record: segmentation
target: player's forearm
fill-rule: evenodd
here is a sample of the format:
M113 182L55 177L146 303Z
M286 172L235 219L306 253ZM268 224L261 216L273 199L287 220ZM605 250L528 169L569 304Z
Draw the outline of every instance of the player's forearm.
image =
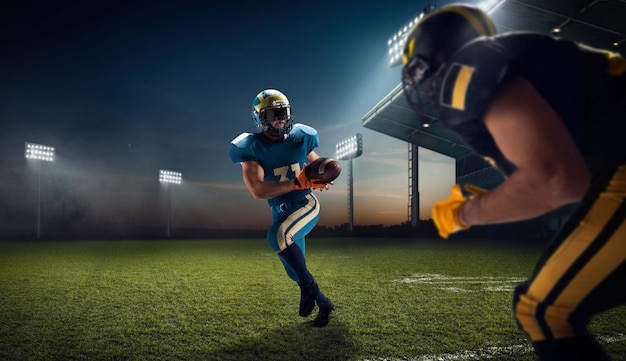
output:
M485 225L519 221L534 218L563 206L580 200L586 188L586 183L581 183L577 180L557 180L558 174L551 177L533 177L521 172L516 172L498 187L492 191L479 197L468 200L460 209L460 221L466 225Z
M293 179L288 181L280 182L260 182L250 189L250 192L255 199L268 199L276 197L294 190L294 183Z

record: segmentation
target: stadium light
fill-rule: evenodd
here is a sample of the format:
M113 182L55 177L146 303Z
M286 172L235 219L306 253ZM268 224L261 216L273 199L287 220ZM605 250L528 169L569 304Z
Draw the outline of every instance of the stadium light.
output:
M41 184L42 162L54 162L55 151L54 147L47 146L28 142L25 142L25 158L32 160L36 160L38 163L38 189L37 212L36 234L36 238L40 240L41 234Z
M358 133L357 134L343 140L336 144L336 158L339 160L349 160L348 171L348 207L349 229L350 234L353 230L353 220L354 216L353 207L353 183L352 160L362 155L363 151L362 135Z
M407 36L420 19L434 10L435 6L431 4L427 4L423 9L405 24L395 33L389 38L388 43L389 66L394 67L400 65L402 62L402 55Z
M363 151L362 142L362 135L358 133L355 135L350 137L343 140L336 145L336 156L338 160L346 160L357 157L361 155Z
M159 173L159 181L162 183L166 183L181 184L182 182L182 174L178 172L169 171L167 170L160 170Z
M159 170L159 182L165 184L167 191L167 197L166 220L166 238L169 239L170 235L171 209L171 193L170 184L182 184L182 173L166 170Z
M389 38L387 43L388 47L389 63L390 68L400 65L402 62L402 55L407 36L416 24L426 15L430 13L435 9L435 5L431 4L427 4L422 10L406 23L395 33ZM506 0L485 0L477 5L489 15L502 5L503 5Z

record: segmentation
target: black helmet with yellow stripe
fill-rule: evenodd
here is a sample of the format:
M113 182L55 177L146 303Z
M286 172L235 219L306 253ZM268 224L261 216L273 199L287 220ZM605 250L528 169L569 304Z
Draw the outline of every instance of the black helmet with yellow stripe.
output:
M494 24L486 13L477 7L465 4L452 4L441 8L424 17L416 24L407 37L403 54L403 61L402 80L405 94L409 103L413 106L419 115L423 114L427 106L437 107L437 99L438 79L436 75L440 74L454 54L467 43L482 36L490 36L496 33ZM423 120L426 124L429 120Z

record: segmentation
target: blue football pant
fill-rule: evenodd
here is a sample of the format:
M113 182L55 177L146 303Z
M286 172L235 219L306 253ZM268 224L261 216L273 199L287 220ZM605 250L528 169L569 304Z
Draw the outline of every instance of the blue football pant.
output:
M295 243L301 249L304 257L306 250L305 236L314 228L318 221L320 216L320 206L316 197L312 194L309 194L301 200L277 206L272 209L272 213L273 223L267 233L267 240L271 249L278 253L284 250L290 245ZM283 258L279 257L289 277L294 281L299 283L299 279L295 270L287 264Z

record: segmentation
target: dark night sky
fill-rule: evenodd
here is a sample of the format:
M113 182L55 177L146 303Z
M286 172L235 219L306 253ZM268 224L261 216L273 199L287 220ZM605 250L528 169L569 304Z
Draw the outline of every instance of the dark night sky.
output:
M243 131L254 132L249 110L253 97L264 88L277 88L289 97L297 121L317 128L322 142L318 154L334 158L335 143L358 132L364 135L365 155L354 161L356 224L399 224L407 219L407 144L362 127L362 116L399 83L399 68L387 67L387 39L426 4L421 1L368 1L352 2L320 1L144 2L44 2L22 1L4 7L1 17L2 55L0 73L0 194L3 214L11 214L16 219L33 217L36 205L37 166L24 158L24 141L56 147L57 160L42 166L42 197L47 215L79 209L86 218L158 224L163 222L163 190L158 181L159 168L183 172L184 184L172 189L172 224L214 227L264 227L270 220L265 201L254 201L244 188L239 167L228 159L228 143ZM450 159L426 151L419 155L427 175L422 182L423 215L433 200L447 196L435 188L452 184L454 172ZM321 223L329 226L347 222L347 184L345 175L338 180L331 191L320 194L323 209ZM0 231L17 226L4 223Z

